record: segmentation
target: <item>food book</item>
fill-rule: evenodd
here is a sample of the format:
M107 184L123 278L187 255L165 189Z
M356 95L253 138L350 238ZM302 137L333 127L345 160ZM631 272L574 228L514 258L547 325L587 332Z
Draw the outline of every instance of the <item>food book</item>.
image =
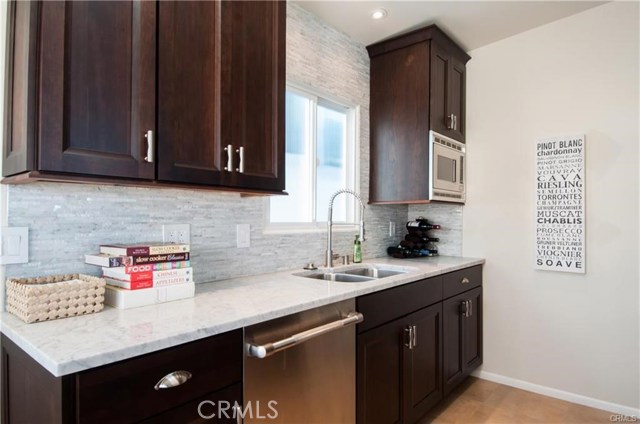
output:
M176 269L155 271L147 271L132 273L121 272L120 270L127 267L109 268L104 267L103 270L103 276L125 281L129 281L131 282L147 280L161 280L176 277L180 277L191 276L193 270L191 267L187 268Z
M113 256L105 254L91 254L85 255L85 263L105 267L125 267L147 264L155 264L167 262L176 262L189 261L190 257L190 253L186 252L187 253L166 254L139 256Z

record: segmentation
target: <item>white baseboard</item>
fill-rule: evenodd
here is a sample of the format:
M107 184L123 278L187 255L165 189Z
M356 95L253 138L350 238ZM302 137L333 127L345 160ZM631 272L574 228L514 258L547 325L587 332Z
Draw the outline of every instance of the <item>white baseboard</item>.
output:
M600 400L569 392L516 379L493 373L484 371L475 371L472 375L478 378L498 383L536 393L570 402L619 414L630 416L640 417L640 409Z

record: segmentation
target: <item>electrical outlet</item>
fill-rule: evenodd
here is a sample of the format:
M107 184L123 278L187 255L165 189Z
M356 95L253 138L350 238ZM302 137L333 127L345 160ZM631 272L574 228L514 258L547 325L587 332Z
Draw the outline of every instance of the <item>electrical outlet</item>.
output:
M250 247L250 224L237 224L237 248L246 248Z
M394 237L396 234L396 223L393 221L389 221L389 235L390 237Z
M162 226L163 236L163 242L167 243L171 243L190 244L190 224L166 224Z

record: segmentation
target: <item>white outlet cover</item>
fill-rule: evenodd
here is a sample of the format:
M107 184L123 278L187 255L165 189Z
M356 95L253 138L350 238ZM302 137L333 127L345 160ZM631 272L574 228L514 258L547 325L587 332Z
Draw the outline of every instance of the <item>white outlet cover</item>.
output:
M168 243L175 243L190 244L190 224L166 224L162 226L163 242Z
M237 248L246 248L250 247L250 224L237 224Z
M28 263L29 230L28 227L2 227L0 234L0 264L7 264Z

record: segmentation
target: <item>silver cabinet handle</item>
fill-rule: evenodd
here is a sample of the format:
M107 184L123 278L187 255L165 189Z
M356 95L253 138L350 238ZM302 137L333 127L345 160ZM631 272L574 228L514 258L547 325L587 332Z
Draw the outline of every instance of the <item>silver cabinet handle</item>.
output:
M154 387L155 390L167 389L179 386L187 382L192 376L190 372L182 370L178 370L168 374L158 381Z
M465 300L461 302L461 306L462 312L463 317L468 317L468 308L469 310L468 302Z
M227 154L227 164L224 168L224 170L228 172L232 172L233 168L233 146L229 143L224 149L224 150Z
M244 173L244 147L241 146L240 148L235 151L239 154L239 165L237 169L236 167L236 171L240 173Z
M154 161L154 135L152 130L148 130L145 135L145 137L147 141L147 152L145 157L144 160L149 163L153 163Z
M412 327L412 342L413 348L417 347L417 328L414 324Z
M455 120L454 114L451 114L448 116L449 120L448 125L448 129L454 129L454 118Z
M405 346L409 348L410 350L413 349L413 328L412 326L408 326L404 329L405 335Z
M357 324L364 321L363 314L358 312L350 312L345 318L335 321L298 333L284 339L262 345L246 344L248 356L261 359L311 339L342 328Z
M463 279L462 277L461 284L466 284L470 283L470 281L467 277L464 277Z

